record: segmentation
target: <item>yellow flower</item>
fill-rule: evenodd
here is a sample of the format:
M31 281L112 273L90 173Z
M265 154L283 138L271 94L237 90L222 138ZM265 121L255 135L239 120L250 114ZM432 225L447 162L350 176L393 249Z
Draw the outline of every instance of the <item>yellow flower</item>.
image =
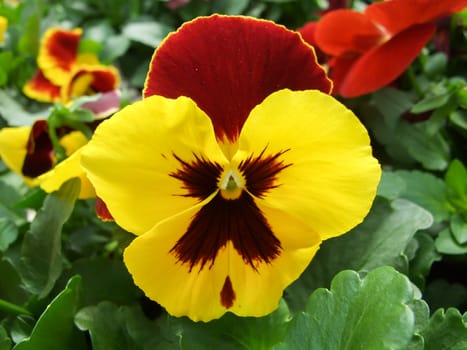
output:
M323 240L343 234L362 221L372 204L381 173L377 160L373 158L368 133L353 113L328 94L330 85L311 48L303 42L298 34L270 22L242 17L213 16L192 21L167 38L153 56L145 88L144 99L127 107L100 125L89 143L82 150L81 161L89 179L117 223L138 236L125 250L124 261L135 282L149 297L162 305L170 314L205 321L219 317L228 311L241 316L263 316L276 308L284 289L298 277L310 262Z
M4 42L4 35L7 29L8 22L6 18L2 16L0 16L0 44Z
M125 109L100 126L90 143L83 151L83 164L99 196L103 198L117 223L140 236L125 250L125 261L136 282L149 297L159 302L173 315L187 315L193 319L207 320L218 317L227 311L246 316L259 316L269 313L275 308L284 288L298 277L311 260L322 240L345 233L361 221L370 208L380 176L380 166L372 156L367 133L352 113L329 96L317 91L294 92L282 90L273 94L253 110L242 128L233 156L228 158L216 140L211 120L190 100L182 97L174 101L157 96L150 97Z

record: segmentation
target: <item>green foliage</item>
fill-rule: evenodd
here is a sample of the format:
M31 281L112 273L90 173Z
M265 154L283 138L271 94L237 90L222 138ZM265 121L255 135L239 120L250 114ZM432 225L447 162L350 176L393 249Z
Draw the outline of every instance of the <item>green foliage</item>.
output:
M80 183L78 179L72 179L62 185L59 191L52 193L45 199L43 207L37 214L34 220L31 224L31 229L25 234L22 245L19 269L24 287L28 291L42 298L49 294L62 271L61 233L62 227L69 217L80 189Z
M148 300L135 285L122 260L122 252L134 237L113 223L104 223L95 217L94 200L77 200L80 184L77 178L66 183L57 192L47 195L40 189L28 187L0 161L0 350L95 350L262 349L354 349L463 350L467 348L467 286L465 278L467 243L467 13L465 9L454 16L437 22L437 33L400 77L385 88L354 99L341 99L362 121L368 129L375 154L384 169L374 206L362 223L345 235L324 242L316 256L300 278L287 288L277 310L264 317L238 317L229 313L217 320L205 323L170 316L157 304ZM5 1L0 2L0 15L8 19L8 28L0 48L0 127L32 125L36 119L46 119L58 162L67 157L59 139L61 129L79 130L90 138L96 125L95 116L81 106L100 97L75 98L71 104L46 104L30 100L22 92L23 86L36 72L38 51L43 33L50 27L83 28L79 53L95 53L101 62L119 68L122 81L122 105L140 98L151 56L157 46L184 22L214 13L252 16L275 21L291 29L297 28L312 20L318 20L330 2L317 0L193 0L177 8L171 8L167 0L85 0L45 1L25 0L14 6ZM349 7L363 11L368 1L347 1ZM449 39L449 47L439 47L443 35Z

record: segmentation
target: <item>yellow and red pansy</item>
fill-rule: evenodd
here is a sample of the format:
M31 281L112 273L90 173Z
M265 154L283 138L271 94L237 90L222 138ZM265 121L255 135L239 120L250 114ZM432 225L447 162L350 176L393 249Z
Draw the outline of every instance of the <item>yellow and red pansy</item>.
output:
M334 92L344 97L354 97L372 92L389 84L399 77L418 55L422 49L434 35L436 28L435 21L444 16L448 16L467 6L467 0L449 0L445 1L419 0L410 1L402 0L391 0L372 3L362 12L346 9L340 9L326 13L316 24L302 27L300 31L305 40L316 45L331 58L327 61L330 71L330 76L335 84Z
M42 185L42 177L45 176L49 177L51 172L57 164L57 158L48 131L47 121L41 119L34 122L32 126L16 127L6 127L0 130L0 156L6 165L14 172L22 176L26 183L31 186L35 186ZM63 128L58 133L60 145L65 149L66 156L70 156L87 143L87 138L81 132ZM87 182L82 184L80 198L88 198L94 196L94 191L91 185ZM69 177L79 176L82 171L79 172Z
M381 172L378 162L373 157L367 132L353 113L329 95L331 85L322 67L317 64L314 50L304 42L299 34L271 22L246 17L214 15L193 20L168 37L154 53L145 85L143 100L130 105L99 125L89 144L82 148L82 164L89 179L117 223L138 236L125 250L124 260L135 282L149 297L164 306L170 314L206 321L219 317L227 311L243 316L261 316L273 311L277 306L284 289L298 277L310 262L323 240L343 234L363 220L372 203Z
M45 33L42 39L37 60L38 69L30 81L24 85L23 91L26 96L42 102L60 102L66 104L76 97L107 92L117 89L120 82L119 71L114 67L101 64L96 55L89 53L80 53L79 48L82 32L80 28L72 29L50 28Z

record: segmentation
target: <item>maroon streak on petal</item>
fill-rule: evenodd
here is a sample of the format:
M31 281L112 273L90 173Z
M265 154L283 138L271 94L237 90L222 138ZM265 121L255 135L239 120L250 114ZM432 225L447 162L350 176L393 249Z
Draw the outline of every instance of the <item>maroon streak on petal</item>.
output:
M219 164L208 161L194 154L195 161L191 163L185 161L178 157L177 155L173 154L173 157L180 162L181 168L174 172L168 175L179 180L184 184L180 187L187 192L184 194L175 194L187 197L194 197L199 198L201 202L217 190L217 184L223 169Z
M237 252L243 258L244 262L256 270L259 263L271 263L280 253L281 247L280 241L275 236L265 217L250 194L243 191L239 198L234 200L224 199L219 193L195 214L186 232L176 243L170 252L176 256L179 262L189 265L190 271L197 265L201 271L206 264L213 265L219 250L230 241Z
M243 125L251 110L273 92L286 88L293 90L316 89L329 93L332 86L322 67L317 64L314 50L304 42L299 34L269 21L239 16L214 15L196 19L183 25L177 32L173 33L158 47L153 56L144 89L144 98L156 94L171 98L186 96L192 98L203 111L211 118L218 139L236 141Z
M280 185L276 183L276 175L284 169L292 165L293 164L286 164L278 158L289 150L282 151L272 155L264 156L265 148L256 158L252 155L240 163L239 168L246 180L246 186L249 192L255 196L261 198L270 190Z
M236 295L233 289L232 283L229 276L227 276L220 294L221 299L221 303L224 307L228 309L232 307L236 298Z

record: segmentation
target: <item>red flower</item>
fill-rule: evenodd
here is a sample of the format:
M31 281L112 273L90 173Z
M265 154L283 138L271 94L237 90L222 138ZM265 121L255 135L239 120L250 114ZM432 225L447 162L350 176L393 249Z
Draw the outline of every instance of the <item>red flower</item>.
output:
M306 41L316 45L324 52L330 56L328 63L330 75L334 82L334 92L344 97L354 97L372 92L389 84L399 77L418 55L422 49L434 35L437 26L432 22L438 19L452 14L467 6L467 0L445 0L441 1L425 0L388 0L369 5L363 13L347 9L331 11L324 15L312 30L300 30Z

